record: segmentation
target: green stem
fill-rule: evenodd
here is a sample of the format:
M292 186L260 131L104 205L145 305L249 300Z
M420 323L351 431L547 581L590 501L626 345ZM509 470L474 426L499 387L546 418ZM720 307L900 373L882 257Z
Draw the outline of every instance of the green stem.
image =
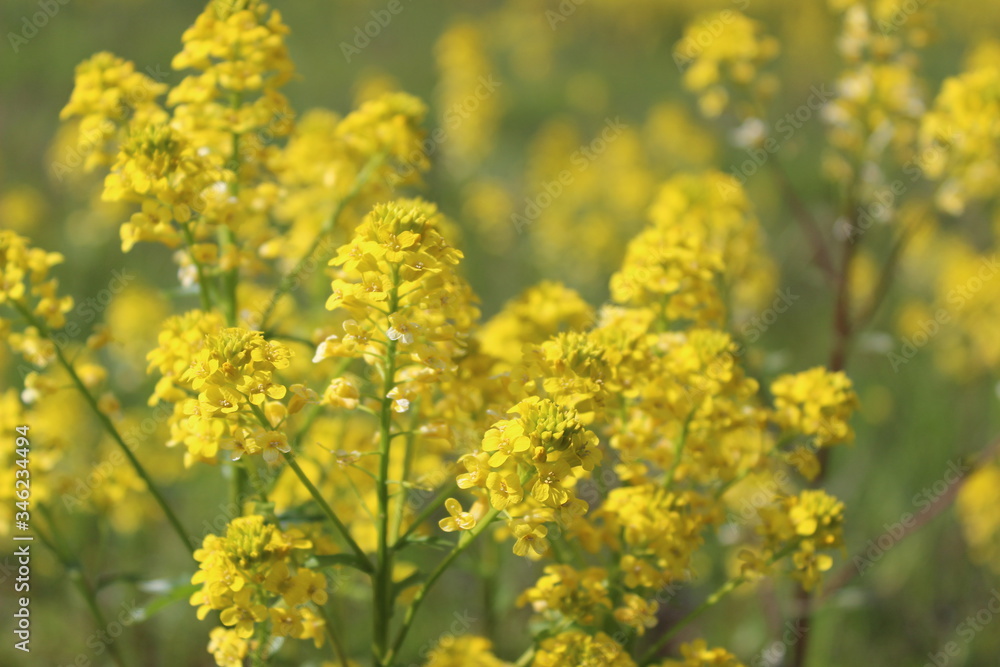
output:
M144 468L124 440L111 420L100 408L97 401L92 395L63 352L61 346L53 340L47 326L36 318L24 305L16 301L12 301L15 307L29 323L48 339L52 341L58 361L70 377L73 383L89 405L92 411L127 458L136 473L143 481L159 506L160 506L176 533L190 553L194 553L195 548L177 517Z
M98 631L104 632L108 629L108 624L100 608L95 591L83 574L82 567L78 560L72 555L73 551L64 542L61 548L56 545L56 537L63 543L53 519L47 508L43 505L39 505L39 509L46 518L55 537L48 537L36 524L34 531L41 541L52 553L65 570L70 579L80 592L97 626ZM120 651L117 640L112 639L108 645L109 652L115 664L121 667L125 667L126 663Z
M645 667L657 659L657 653L681 630L748 580L747 576L741 575L726 582L710 595L702 603L660 636L645 653L639 663L643 667ZM772 556L768 561L768 565L772 565L790 553L797 547L800 542L796 541Z
M371 157L370 159L358 174L349 192L337 202L333 211L315 238L306 253L296 264L293 269L282 277L271 297L258 325L259 328L263 330L273 313L281 296L290 291L304 272L305 268L328 235L333 231L342 212L368 182L375 171L385 158L384 154L380 153Z
M444 502L456 492L459 486L454 481L440 491L435 498L422 509L412 521L409 526L395 542L392 547L396 552L406 546L408 538L424 523L431 514L444 504Z
M675 446L674 459L668 472L664 480L664 488L668 489L672 486L676 472L679 466L686 443L687 435L688 437L690 423L693 417L696 408L693 408L691 412L685 420L682 426L682 429L677 442Z
M239 275L239 255L234 233L230 227L224 225L219 228L218 236L223 249L222 256L227 255L231 248L237 264L224 273L222 277L222 293L227 322L230 327L236 326L238 309L237 290ZM234 177L228 188L230 195L235 198L239 196L240 190L240 133L232 132L231 137L231 147L232 153L229 165ZM242 96L236 92L231 99L231 107L237 111L242 103Z
M270 641L270 623L259 624L260 632L259 630L258 644L256 649L251 657L251 662L254 667L265 667L267 663L267 648Z
M741 576L728 581L715 591L703 602L691 612L661 635L657 640L647 651L640 662L643 666L647 665L657 658L658 651L665 645L682 629L720 601L724 597L747 581L746 577Z
M473 529L464 533L456 546L428 577L426 581L417 592L406 613L402 625L390 651L383 659L381 663L382 667L390 667L404 642L419 609L425 600L427 595L435 583L451 565L459 555L461 555L494 520L501 512L496 509L491 509L477 524Z
M341 521L319 491L308 478L297 462L293 453L289 452L284 454L285 460L298 477L331 522L358 557L360 566L364 568L367 573L372 571L371 563L365 553L353 538L345 524Z
M377 556L375 578L373 590L373 646L376 659L381 661L386 657L391 619L394 609L391 591L393 562L393 554L389 547L389 496L388 491L392 436L392 401L387 397L395 385L397 340L388 340L381 398L380 422L379 467L377 479ZM392 286L388 298L388 310L390 314L397 311L399 303L399 283L397 270L393 266L392 275Z
M332 626L329 616L323 606L317 605L320 617L323 619L326 633L330 641L341 667L351 667L341 639Z
M212 310L212 306L206 272L200 261L198 261L192 248L195 244L195 240L188 224L182 224L181 227L192 262L195 266L199 285L199 294L203 313L207 313Z
M68 575L85 599L89 608L97 623L100 631L103 632L107 630L108 624L104 617L97 600L95 592L78 567L73 567L68 570ZM126 663L122 656L116 640L112 639L108 644L109 652L117 665L124 667Z
M400 479L402 483L398 501L395 507L395 513L391 532L393 545L398 541L405 513L407 489L406 485L412 466L412 462L414 455L413 441L416 434L416 426L419 415L419 402L415 402L411 407L412 415L409 430L405 432L403 468ZM391 434L391 438L402 434L401 433Z
M239 269L238 265L239 259L234 235L230 227L224 226L219 229L219 236L224 246L232 247L236 257L237 266L225 271L222 276L222 285L223 305L228 326L232 327L237 326L238 303L237 298L237 290ZM226 254L229 250L224 250L222 254Z

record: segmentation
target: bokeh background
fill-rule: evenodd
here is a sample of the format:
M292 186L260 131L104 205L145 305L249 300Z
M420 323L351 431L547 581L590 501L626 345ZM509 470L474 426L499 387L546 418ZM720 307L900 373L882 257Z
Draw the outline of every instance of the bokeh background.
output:
M658 183L675 173L712 167L726 171L747 157L731 140L732 122L702 119L695 98L685 91L671 50L694 15L710 9L743 9L779 41L781 53L768 69L780 81L769 123L802 106L814 85L832 87L842 66L835 44L841 21L824 1L581 0L484 2L402 0L403 11L365 47L347 57L343 48L385 3L379 0L275 1L292 31L288 42L300 76L284 89L297 110L324 106L344 114L375 91L396 86L429 102L428 130L443 126L463 94L448 60L482 57L482 70L500 83L457 130L471 136L438 145L422 193L460 225L468 275L489 317L507 300L540 279L561 280L598 305L628 240L643 224ZM82 301L108 288L110 271L140 275L96 311L113 324L121 323L125 362L115 372L122 395L149 395L142 357L155 341L155 325L167 315L176 272L167 250L149 244L123 256L118 239L119 210L95 199L95 178L59 167L69 159L58 116L71 91L74 65L98 51L109 50L173 85L183 76L169 67L182 33L204 6L198 0L69 0L23 44L12 41L41 4L17 0L0 5L0 223L67 257L58 274L67 291ZM934 341L896 370L885 354L900 344L901 319L927 284L919 266L907 266L870 327L856 341L847 367L861 398L856 444L833 452L827 486L847 505L847 553L833 569L834 578L905 513L922 511L916 496L943 479L950 463L975 457L1000 431L996 370L973 362L957 373L937 356ZM825 598L812 631L812 666L924 664L949 641L958 641L962 651L946 664L992 667L1000 655L1000 622L964 642L959 624L983 608L1000 585L997 573L971 555L954 509L949 507ZM774 175L762 170L746 183L778 269L777 286L801 297L755 345L746 362L762 378L826 363L831 345L832 298ZM194 569L166 530L136 530L136 522L160 520L132 496L101 498L115 525L82 512L66 537L89 573L101 573L100 598L109 616L146 602ZM11 558L3 560L0 662L5 665L69 665L81 654L96 665L108 664L84 605L53 560L38 555L32 585L33 651L28 657L10 649ZM972 45L1000 35L1000 4L957 0L934 7L935 21L918 67L931 99L944 78L959 72ZM764 587L737 595L698 622L701 635L749 660L779 634L790 613L789 591ZM183 601L124 631L123 650L143 665L210 665L204 649L208 628ZM819 221L829 227L837 215L835 186L821 176L825 129L817 114L781 146L779 158L798 194ZM536 220L521 230L511 221L560 169L572 168L572 151L589 144L615 118L626 127ZM168 493L189 526L216 515L225 498L210 474L198 471ZM103 439L83 409L52 405L34 431L90 448ZM435 622L469 606L476 579L466 573L434 596L437 613L416 629L412 652L435 633ZM500 655L514 658L524 645L527 615L524 609L503 614L495 637ZM942 221L982 249L992 244L988 212L978 209ZM150 441L138 452L167 482L180 473L179 456ZM694 587L679 594L676 605L695 605L711 588ZM10 387L20 382L5 349L0 362ZM535 570L522 563L510 577L527 582Z

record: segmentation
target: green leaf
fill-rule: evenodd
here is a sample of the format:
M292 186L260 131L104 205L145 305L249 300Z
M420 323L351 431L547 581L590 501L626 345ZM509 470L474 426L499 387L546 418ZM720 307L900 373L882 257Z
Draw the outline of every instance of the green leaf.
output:
M455 546L455 541L439 536L413 536L406 538L398 547L399 551L411 545L421 545L444 550L452 550Z
M351 553L341 553L330 555L317 555L309 558L306 565L312 569L339 566L344 566L351 567L360 571L365 572L370 571L370 564L362 559L358 555Z
M195 593L201 589L201 584L186 584L176 586L167 590L164 594L156 596L144 606L136 609L132 612L132 616L133 622L139 623L147 620L152 616L172 604L182 600L187 600Z

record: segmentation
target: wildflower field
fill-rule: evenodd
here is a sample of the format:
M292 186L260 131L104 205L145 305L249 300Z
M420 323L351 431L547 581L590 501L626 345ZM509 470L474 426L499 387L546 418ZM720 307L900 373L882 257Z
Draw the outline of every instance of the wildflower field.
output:
M296 0L17 0L0 8L0 469L0 666L84 667L701 667L982 666L1000 665L1000 7L996 0L467 0Z

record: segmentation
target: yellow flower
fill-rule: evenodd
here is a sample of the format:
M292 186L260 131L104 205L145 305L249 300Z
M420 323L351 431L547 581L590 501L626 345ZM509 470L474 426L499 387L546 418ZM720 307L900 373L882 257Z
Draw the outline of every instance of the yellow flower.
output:
M508 470L502 470L498 472L490 472L486 480L486 487L490 492L490 501L493 508L502 511L510 505L515 505L521 502L524 496L522 486L516 473Z
M278 636L288 636L297 638L301 637L304 630L301 613L293 609L276 607L268 610L270 614L272 632Z
M244 397L237 391L228 387L223 386L211 385L199 396L202 408L208 414L218 411L224 414L233 413L239 410Z
M458 500L449 497L445 502L445 506L450 516L439 521L439 525L442 530L446 532L452 532L458 530L470 530L476 526L476 519L468 512L463 511Z
M531 445L530 440L524 433L524 427L516 421L499 422L485 434L482 444L483 451L495 452L489 460L489 464L494 467L502 465L514 454L527 451Z
M543 556L548 550L550 545L546 537L548 531L544 525L534 526L528 523L517 523L512 527L512 532L516 540L513 550L515 555L536 558Z
M273 431L266 431L255 436L255 440L260 448L264 459L267 463L272 464L276 463L280 457L280 453L286 453L292 451L283 432Z
M251 589L243 589L234 595L234 604L221 612L220 620L224 625L234 627L237 636L244 639L252 637L254 633L254 624L262 622L267 618L267 609L264 605L251 603Z
M831 372L824 368L818 367L793 375L783 375L772 383L771 391L774 396L776 413L775 418L779 425L790 431L812 437L817 447L852 441L854 434L848 421L859 403L850 381L843 372Z

